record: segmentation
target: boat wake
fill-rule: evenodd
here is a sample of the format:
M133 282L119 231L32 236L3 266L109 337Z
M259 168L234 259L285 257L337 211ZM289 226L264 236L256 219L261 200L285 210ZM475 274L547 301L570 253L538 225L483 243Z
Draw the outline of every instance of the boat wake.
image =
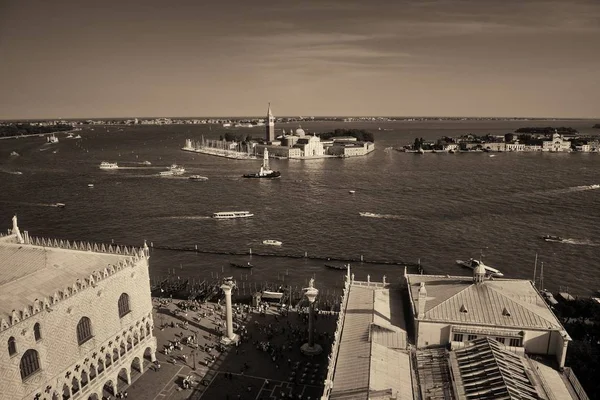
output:
M201 220L212 219L212 217L210 216L168 216L166 217L155 217L158 219L181 220Z
M397 220L407 220L412 219L411 217L403 216L404 215L383 214L374 213L368 212L360 212L359 215L363 217L374 218L384 219Z
M557 189L545 191L535 192L531 194L535 195L557 195L570 193L577 192L600 189L600 184L595 184L591 185L584 185L572 187L561 189Z
M561 243L574 245L591 246L600 246L600 243L595 242L591 240L582 240L567 238L566 238L559 242Z

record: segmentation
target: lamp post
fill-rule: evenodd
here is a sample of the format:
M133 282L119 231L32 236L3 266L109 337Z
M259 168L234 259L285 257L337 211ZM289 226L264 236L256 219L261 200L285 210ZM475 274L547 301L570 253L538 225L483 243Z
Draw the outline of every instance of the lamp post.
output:
M304 294L309 302L309 321L308 325L309 333L309 338L308 343L306 343L301 346L301 350L303 354L311 356L319 354L322 352L322 347L318 344L314 344L314 303L319 292L318 289L314 288L314 279L309 280L309 287L304 289Z

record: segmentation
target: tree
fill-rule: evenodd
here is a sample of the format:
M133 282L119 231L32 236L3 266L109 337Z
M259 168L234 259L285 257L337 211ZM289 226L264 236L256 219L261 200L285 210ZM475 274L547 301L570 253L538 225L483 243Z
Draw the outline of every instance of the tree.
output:
M512 133L507 133L504 135L504 139L506 143L512 143L514 139L514 134Z

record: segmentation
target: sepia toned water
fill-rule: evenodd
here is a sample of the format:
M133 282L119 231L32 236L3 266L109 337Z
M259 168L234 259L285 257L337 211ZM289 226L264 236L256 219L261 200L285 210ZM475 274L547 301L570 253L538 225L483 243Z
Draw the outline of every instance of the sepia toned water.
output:
M65 239L142 245L144 239L159 245L195 246L214 251L264 251L298 255L310 255L387 260L420 261L428 273L445 274L471 273L455 265L455 260L484 255L484 262L504 272L506 277L532 278L536 252L538 256L538 274L544 262L544 286L586 296L600 289L600 191L586 186L600 183L600 154L499 153L418 155L383 150L387 147L411 143L417 135L426 139L470 133L504 134L522 126L571 126L583 132L593 132L594 121L443 121L429 122L302 123L304 130L321 131L337 128L362 128L374 131L377 151L363 158L313 160L271 160L271 166L283 174L278 180L242 179L241 174L257 171L262 161L232 160L181 151L185 139L218 138L226 129L204 125L109 127L83 128L81 140L67 139L60 133L58 144L49 145L40 137L0 140L0 225L9 229L13 213L18 215L20 228L35 236L48 236ZM325 269L321 260L212 255L154 250L150 261L152 274L159 277L175 267L177 275L204 278L220 274L237 276L248 271L232 270L228 263L253 260L252 280L278 280L302 285L313 275L320 286L341 286L343 272ZM403 267L357 263L353 265L357 279L400 279ZM184 165L188 174L206 175L209 181L193 181L180 177L157 177L157 173L173 163ZM256 214L253 218L226 221L210 219L212 212L246 210ZM546 234L568 237L568 243L547 243L539 237ZM122 168L116 171L99 170L100 161L118 162ZM262 136L263 128L239 129L239 133ZM281 248L262 245L264 238L283 241ZM279 124L276 128L295 129L295 124ZM64 210L50 206L57 202L67 203ZM373 212L377 217L360 217L359 212ZM20 156L9 156L15 150Z

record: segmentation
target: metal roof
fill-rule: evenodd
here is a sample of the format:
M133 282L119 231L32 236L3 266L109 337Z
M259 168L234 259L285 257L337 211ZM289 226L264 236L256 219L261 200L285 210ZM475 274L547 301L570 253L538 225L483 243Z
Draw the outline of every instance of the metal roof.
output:
M417 316L419 320L441 321L459 323L489 325L501 327L533 328L563 330L562 326L530 281L522 280L499 279L487 280L481 283L474 283L471 277L430 276L426 275L408 275L407 278L414 307L415 315L418 309L419 289L421 282L424 282L427 295L425 301L425 314Z
M459 397L469 400L494 400L498 399L531 400L539 400L544 393L542 387L538 393L533 371L524 363L522 358L506 350L503 345L488 337L472 341L471 345L450 354L455 384Z

